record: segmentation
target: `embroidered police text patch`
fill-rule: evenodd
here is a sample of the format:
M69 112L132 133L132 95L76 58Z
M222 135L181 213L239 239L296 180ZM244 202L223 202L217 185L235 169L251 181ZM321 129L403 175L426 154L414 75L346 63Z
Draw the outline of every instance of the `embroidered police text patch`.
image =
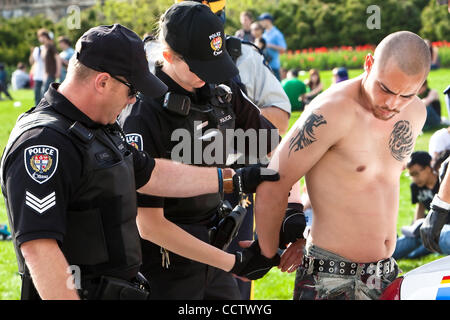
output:
M32 179L40 184L42 184L49 180L55 172L57 168L58 162L58 149L51 146L43 145L37 145L26 148L24 151L24 162L27 172Z

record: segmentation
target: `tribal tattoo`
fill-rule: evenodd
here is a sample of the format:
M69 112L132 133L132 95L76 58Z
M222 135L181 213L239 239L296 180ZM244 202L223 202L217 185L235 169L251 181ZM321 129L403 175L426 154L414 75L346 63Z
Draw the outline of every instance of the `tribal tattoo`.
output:
M290 140L290 147L289 156L293 149L295 152L306 147L311 144L317 140L314 135L313 128L327 123L322 115L318 115L311 113L302 126L298 130L297 135Z
M390 136L389 146L391 154L395 159L399 161L403 161L411 152L414 146L414 139L411 125L410 125L409 121L403 120L396 122Z

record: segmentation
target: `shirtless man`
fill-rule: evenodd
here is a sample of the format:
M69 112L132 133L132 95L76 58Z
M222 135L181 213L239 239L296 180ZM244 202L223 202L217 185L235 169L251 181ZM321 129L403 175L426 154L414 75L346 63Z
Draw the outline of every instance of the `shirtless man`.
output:
M398 268L391 256L395 248L400 176L426 118L426 107L416 95L429 72L430 56L425 41L413 33L404 31L390 34L378 46L373 57L369 54L365 61L365 73L357 78L334 85L315 99L282 141L272 157L269 168L279 168L280 181L272 184L263 183L257 189L256 212L256 226L262 253L269 258L275 255L278 233L291 186L304 175L314 213L311 230L305 247L303 261L297 271L294 299L377 299L383 288L397 276Z

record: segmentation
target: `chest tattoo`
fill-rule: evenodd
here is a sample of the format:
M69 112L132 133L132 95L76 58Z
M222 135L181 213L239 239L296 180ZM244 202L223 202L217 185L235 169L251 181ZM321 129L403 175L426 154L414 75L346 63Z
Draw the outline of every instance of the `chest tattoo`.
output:
M322 115L318 115L311 113L302 126L298 128L296 134L290 141L289 150L289 156L293 150L295 152L306 147L311 144L317 140L314 134L313 128L327 123Z
M414 146L414 139L411 125L410 125L409 121L402 120L397 122L396 122L390 136L389 143L389 147L391 154L395 159L399 161L403 161L411 152Z

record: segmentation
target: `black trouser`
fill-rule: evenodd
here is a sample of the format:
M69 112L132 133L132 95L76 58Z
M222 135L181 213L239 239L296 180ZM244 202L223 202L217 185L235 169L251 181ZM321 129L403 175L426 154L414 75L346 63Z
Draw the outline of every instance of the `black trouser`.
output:
M238 250L242 249L237 242L247 240L254 240L254 229L253 200L253 193L246 196L250 202L247 208L247 212L243 222L237 236L231 243L227 251L233 253ZM242 300L251 300L251 294L252 282L245 282L238 279L237 280L238 285ZM237 205L238 201L238 198L232 194L225 194L225 200L229 200L233 207Z
M0 83L0 98L1 96L2 91L10 100L14 100L13 99L9 93L7 89L7 88L6 84Z
M231 274L224 271L186 258L168 251L169 259L170 263L167 268L162 265L162 258L161 247L144 240L143 249L143 258L144 264L141 271L148 280L150 284L150 299L157 300L165 299L170 300L240 300L240 295L236 280ZM179 226L192 235L205 242L209 243L208 228L206 225L189 225L177 224Z

